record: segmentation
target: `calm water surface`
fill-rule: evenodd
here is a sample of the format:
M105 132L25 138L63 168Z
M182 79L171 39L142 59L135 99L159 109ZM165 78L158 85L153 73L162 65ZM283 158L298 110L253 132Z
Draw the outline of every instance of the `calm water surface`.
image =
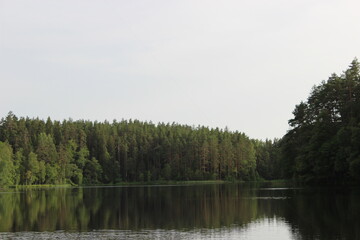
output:
M70 188L55 188L49 189L0 192L0 239L242 239L246 240L265 239L306 239L343 239L360 240L360 188L316 188L278 187L264 185L228 184L210 184L206 185L106 187Z

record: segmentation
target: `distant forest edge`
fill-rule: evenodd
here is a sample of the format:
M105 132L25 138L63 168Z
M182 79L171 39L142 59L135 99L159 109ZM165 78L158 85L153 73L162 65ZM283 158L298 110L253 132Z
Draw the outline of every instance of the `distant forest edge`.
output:
M71 120L57 121L17 117L11 112L0 121L0 186L25 184L93 184L127 182L146 182L162 180L230 180L293 179L309 182L315 181L319 182L340 183L360 180L360 84L359 63L356 58L341 76L334 74L326 81L314 87L306 102L302 102L293 110L294 118L288 121L291 128L283 138L263 141L251 139L243 133L205 127L193 127L185 125L144 122L136 120L126 120L109 122L75 121Z
M17 184L57 184L68 183L81 184L114 183L124 181L188 180L224 179L229 180L241 179L246 180L253 180L258 178L256 167L256 153L265 147L265 143L258 141L251 140L243 133L200 127L196 128L184 125L140 122L136 120L107 122L75 121L70 120L58 121L23 118L17 118L11 111L0 123L0 184L4 185ZM272 145L271 141L266 143Z
M155 124L133 120L117 122L98 122L65 120L61 122L48 119L44 121L39 119L18 118L11 112L0 122L0 184L4 185L15 184L55 184L70 183L79 184L114 183L124 181L188 180L224 179L231 180L237 179L252 180L258 178L256 167L256 153L265 148L265 143L252 140L242 133L203 127L193 127L175 124ZM272 141L266 143L272 146Z

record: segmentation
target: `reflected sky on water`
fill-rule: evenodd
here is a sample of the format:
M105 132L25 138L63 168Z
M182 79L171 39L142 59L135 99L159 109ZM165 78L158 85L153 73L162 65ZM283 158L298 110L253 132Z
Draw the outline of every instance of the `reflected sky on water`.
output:
M213 229L195 229L190 231L168 230L159 229L155 230L142 230L137 231L125 230L98 230L87 232L68 232L64 231L46 232L26 232L4 233L0 233L0 237L5 238L18 239L22 239L26 238L31 239L142 239L146 240L155 239L227 239L234 239L251 240L264 239L265 236L267 240L281 240L296 239L297 233L292 233L288 224L279 219L264 219L259 221L253 222L242 228L236 226Z

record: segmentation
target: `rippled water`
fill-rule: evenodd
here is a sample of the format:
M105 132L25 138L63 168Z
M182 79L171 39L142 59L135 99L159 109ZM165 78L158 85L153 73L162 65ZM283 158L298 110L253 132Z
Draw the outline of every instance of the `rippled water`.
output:
M265 239L360 239L360 188L301 188L238 184L212 184L210 185L107 187L35 189L26 191L0 192L0 239L242 239L246 240Z

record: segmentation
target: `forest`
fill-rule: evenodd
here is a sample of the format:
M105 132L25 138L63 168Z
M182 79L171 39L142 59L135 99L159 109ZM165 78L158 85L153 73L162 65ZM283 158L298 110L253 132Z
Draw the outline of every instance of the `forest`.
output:
M329 79L314 87L307 100L295 106L293 119L289 120L290 130L280 139L262 141L250 138L243 133L224 129L164 123L143 122L136 120L106 121L102 122L83 120L67 120L59 121L48 119L17 117L11 112L0 120L0 186L42 184L113 184L123 182L150 182L162 180L166 181L209 180L245 181L267 179L291 179L306 182L316 182L341 183L360 180L360 68L358 60L354 59L347 70L340 75L332 74Z
M263 169L272 151L272 141L261 142L252 140L242 133L204 127L192 127L186 125L144 122L136 120L127 120L108 122L75 121L71 120L58 121L24 118L19 118L11 112L0 121L0 185L59 184L91 184L127 182L148 182L162 180L254 180L259 178L257 167L257 157L263 161L260 165ZM258 170L265 173L265 169Z

